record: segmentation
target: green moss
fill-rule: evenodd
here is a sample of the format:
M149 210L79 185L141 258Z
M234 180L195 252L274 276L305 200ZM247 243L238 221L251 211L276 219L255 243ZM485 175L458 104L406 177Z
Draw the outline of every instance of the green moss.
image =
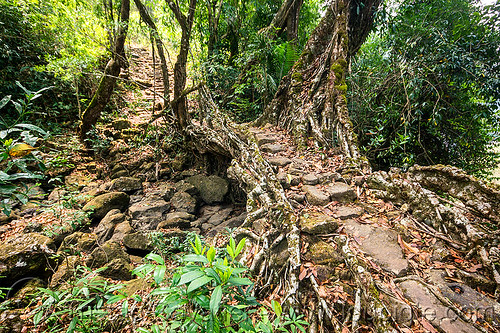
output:
M345 83L340 85L335 85L334 88L342 92L346 92L347 90L347 86Z
M298 72L294 72L291 77L293 81L300 82L304 81L303 80L303 77L301 73L297 71Z

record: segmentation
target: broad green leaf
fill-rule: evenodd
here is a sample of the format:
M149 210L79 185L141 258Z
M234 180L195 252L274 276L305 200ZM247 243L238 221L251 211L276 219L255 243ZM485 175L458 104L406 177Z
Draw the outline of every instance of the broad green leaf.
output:
M253 283L252 281L247 278L241 278L232 276L228 279L228 283L230 283L234 285L252 285Z
M200 270L196 270L194 271L193 271L183 274L180 279L178 285L181 285L186 284L200 277L205 275L205 273Z
M282 313L282 308L280 303L275 300L272 300L271 303L271 305L277 317L280 317Z
M213 316L216 316L218 312L220 305L222 297L222 286L218 285L213 291L210 300L210 310Z
M127 297L123 295L114 295L107 300L107 304L113 304L119 301L124 299L125 298Z
M20 123L22 124L16 124L15 127L22 129L26 129L37 132L43 135L43 136L47 136L48 134L48 132L37 126L30 124L24 123Z
M235 255L236 258L239 255L243 248L245 244L246 240L246 238L242 238L244 239L241 239L236 248Z
M207 252L206 256L210 264L211 263L212 263L215 258L216 252L214 247L212 245L209 250Z
M163 281L166 270L166 266L162 265L159 265L155 270L153 275L154 281L158 284L159 284Z
M189 293L208 283L214 279L205 275L204 275L192 281L189 285L187 289L188 294Z
M67 333L71 333L75 331L77 322L78 321L78 317L74 317L71 321L69 326L66 332Z
M164 265L164 261L162 257L159 255L154 253L150 253L144 258L155 261L156 262L161 265Z
M207 258L205 256L197 254L191 254L183 257L183 261L188 262L199 262L207 264L209 263Z
M127 316L128 312L128 300L125 300L122 306L122 316L125 316L123 317Z

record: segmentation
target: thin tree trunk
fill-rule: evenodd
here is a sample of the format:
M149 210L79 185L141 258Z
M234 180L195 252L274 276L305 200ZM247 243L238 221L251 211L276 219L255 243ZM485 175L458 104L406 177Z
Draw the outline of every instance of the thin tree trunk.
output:
M158 33L158 30L154 22L143 3L139 0L134 0L137 7L142 20L147 24L152 34L158 51L158 55L160 59L162 74L163 86L164 92L163 96L165 105L170 105L169 89L169 85L168 68L166 58L164 52L164 46L162 41Z
M86 141L88 133L97 122L100 116L102 111L109 101L114 89L117 78L122 68L127 66L127 62L125 54L125 43L127 35L130 9L130 0L122 0L120 15L120 20L114 42L112 56L105 67L104 74L99 83L99 85L89 105L84 112L81 119L80 130L80 139L84 144L88 144Z
M169 7L170 7L181 27L182 34L181 38L180 49L174 68L174 96L171 104L179 129L184 131L191 120L187 109L187 103L186 94L184 93L187 77L186 70L187 60L190 44L190 39L196 6L198 0L190 0L188 12L187 16L183 14L177 2L170 1L166 0Z

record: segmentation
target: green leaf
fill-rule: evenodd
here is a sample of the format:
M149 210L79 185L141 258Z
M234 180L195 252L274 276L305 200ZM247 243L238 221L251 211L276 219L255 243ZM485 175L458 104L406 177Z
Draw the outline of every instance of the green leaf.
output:
M182 275L179 281L178 285L181 285L186 284L200 277L205 275L205 273L200 270L194 270L196 271L191 271Z
M26 129L37 132L43 135L44 136L48 136L48 132L37 126L30 124L25 123L21 123L14 126L14 127L22 129Z
M125 300L122 306L122 310L121 312L124 317L127 316L128 312L128 300Z
M159 265L155 270L153 275L154 281L158 284L159 284L163 281L166 270L166 266L162 265Z
M75 331L77 322L78 321L78 317L74 317L71 321L69 326L66 332L67 333L71 333Z
M161 265L164 265L164 261L163 259L160 255L153 253L149 253L145 258L156 262Z
M252 281L247 278L241 278L232 276L228 279L228 283L238 286L239 285L252 285L253 283Z
M280 303L275 300L272 300L271 303L271 305L277 317L280 317L282 313L282 308Z
M189 285L187 289L188 294L189 293L208 283L214 279L205 275L204 275L192 281Z
M211 263L212 263L215 258L216 252L214 247L212 245L209 250L207 252L206 256L210 264Z
M35 326L36 327L40 322L42 318L44 313L43 310L41 310L35 314L33 318L33 323Z
M210 310L213 316L217 316L216 315L219 309L222 297L222 285L221 287L220 285L216 287L212 293L210 300Z
M113 304L119 301L124 299L125 298L127 297L124 295L114 295L107 300L107 304Z
M186 262L199 262L207 264L209 263L207 258L205 256L197 254L192 254L184 256L182 260Z
M0 109L2 109L11 99L11 95L8 95L1 99L0 101Z
M247 238L242 238L244 239L241 239L236 248L235 255L236 258L240 253L245 245L246 239Z

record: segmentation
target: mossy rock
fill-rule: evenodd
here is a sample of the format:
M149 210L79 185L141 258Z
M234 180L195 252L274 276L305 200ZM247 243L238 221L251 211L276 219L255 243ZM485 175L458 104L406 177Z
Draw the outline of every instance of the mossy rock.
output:
M338 228L338 223L336 219L328 215L322 213L316 212L310 212L305 214L300 217L299 224L302 232L303 232L315 235L322 234L330 234L336 232Z
M118 209L123 212L128 206L130 201L130 197L126 193L122 192L110 192L98 196L94 198L83 207L82 210L87 212L91 212L90 216L95 220L99 220L103 218L110 210L114 209Z

